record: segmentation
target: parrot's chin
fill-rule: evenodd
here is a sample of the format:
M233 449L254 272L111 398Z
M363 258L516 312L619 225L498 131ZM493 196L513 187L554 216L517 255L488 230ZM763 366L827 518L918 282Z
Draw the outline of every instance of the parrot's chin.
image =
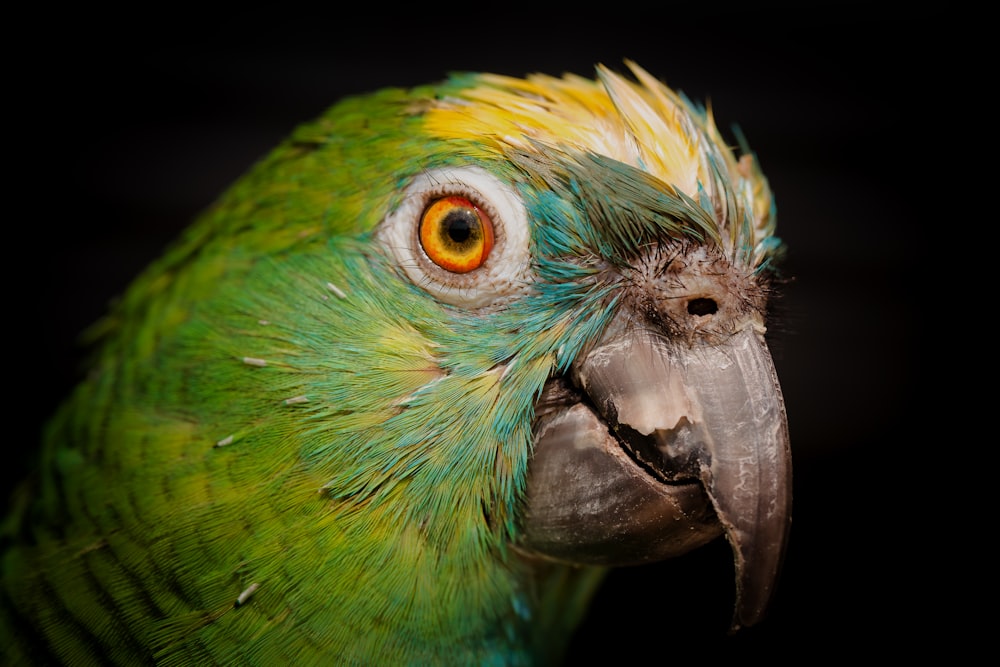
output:
M548 381L540 400L535 425L535 445L530 472L522 549L547 558L578 564L621 566L654 562L681 555L722 535L724 530L701 483L697 479L671 480L636 457L636 448L618 438L582 395L561 377Z

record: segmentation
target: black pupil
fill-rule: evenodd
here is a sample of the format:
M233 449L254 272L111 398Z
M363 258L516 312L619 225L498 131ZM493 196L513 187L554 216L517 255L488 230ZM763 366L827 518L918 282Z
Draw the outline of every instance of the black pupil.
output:
M467 241L473 235L473 226L472 213L467 211L453 212L447 216L446 225L446 232L450 240L455 243L461 244Z

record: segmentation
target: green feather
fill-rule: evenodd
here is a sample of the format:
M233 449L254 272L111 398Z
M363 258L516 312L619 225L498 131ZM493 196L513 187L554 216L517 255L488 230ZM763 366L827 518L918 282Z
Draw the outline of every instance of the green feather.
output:
M541 153L513 147L499 153L474 142L437 138L424 129L424 110L481 83L474 75L458 75L437 87L385 91L344 100L293 134L233 187L130 287L110 314L90 331L95 353L90 374L47 429L38 476L22 489L17 511L5 523L0 625L3 662L25 662L46 651L68 663L133 663L346 664L546 664L557 659L603 574L602 570L532 562L512 552L531 445L534 404L544 384L605 328L616 306L615 291L595 278L606 265L626 265L643 246L667 239L718 240L720 235L709 200L691 197L637 168L571 145ZM534 220L531 245L536 286L503 309L470 312L438 301L408 279L375 240L373 230L399 203L408 181L432 168L472 163L511 183ZM769 256L779 245L769 235L750 251ZM735 193L726 185L727 205L736 217ZM614 225L596 226L613 211Z

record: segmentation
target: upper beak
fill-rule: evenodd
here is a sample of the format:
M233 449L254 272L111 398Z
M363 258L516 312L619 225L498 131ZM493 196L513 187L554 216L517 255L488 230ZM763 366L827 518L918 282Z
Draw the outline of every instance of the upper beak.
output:
M725 534L733 550L736 574L736 606L732 627L749 626L762 619L771 598L781 565L791 520L791 459L785 409L778 380L762 333L750 323L721 342L675 342L636 324L612 332L575 362L569 378L550 382L541 400L535 430L535 448L529 471L522 549L574 563L621 565L652 561L681 554Z

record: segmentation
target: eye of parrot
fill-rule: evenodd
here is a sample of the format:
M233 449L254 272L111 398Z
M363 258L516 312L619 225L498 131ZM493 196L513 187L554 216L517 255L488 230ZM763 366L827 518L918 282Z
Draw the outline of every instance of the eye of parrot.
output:
M429 169L415 178L405 190L402 202L381 223L377 236L410 281L448 304L474 309L497 305L525 291L531 282L528 215L518 193L494 175L478 166Z
M420 241L423 249L429 259L445 270L461 274L478 269L487 259L494 243L493 224L489 216L478 206L467 198L458 196L447 196L434 201L425 209L420 224Z

